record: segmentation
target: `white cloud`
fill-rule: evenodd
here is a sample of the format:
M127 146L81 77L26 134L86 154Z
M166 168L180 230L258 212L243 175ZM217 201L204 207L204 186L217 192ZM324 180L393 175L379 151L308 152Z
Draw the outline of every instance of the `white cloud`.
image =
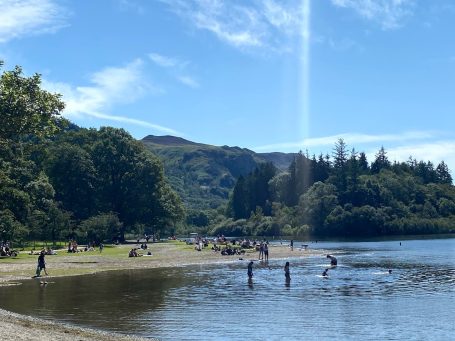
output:
M180 60L179 58L166 56L156 53L149 53L148 56L155 64L159 66L170 70L170 73L181 83L192 88L197 88L201 86L194 78L187 75L181 75L182 72L190 63L187 61Z
M197 88L200 86L198 82L192 78L188 76L179 76L177 79L183 84L188 86L192 88Z
M284 36L302 35L301 26L304 14L301 7L301 1L296 0L278 1L274 0L254 1L246 5L244 1L233 0L229 1L213 0L188 0L184 1L162 0L164 3L168 4L175 13L199 29L210 32L222 41L239 48L255 48L259 47L280 48Z
M269 152L274 151L293 152L308 149L312 152L318 147L318 152L328 153L331 154L334 144L338 139L343 138L349 149L354 147L358 150L365 152L369 161L374 160L376 154L381 146L384 146L389 160L401 162L409 160L409 155L418 160L431 161L435 166L442 161L446 163L455 177L455 140L445 139L445 134L440 132L426 131L416 131L412 132L405 132L401 134L383 134L377 135L352 133L335 135L315 138L310 138L303 141L288 142L261 146L250 148L257 152Z
M366 19L379 23L384 30L396 29L402 26L405 19L413 14L413 10L414 0L331 0L332 4L338 7L353 9L357 14Z
M0 43L4 43L10 40L24 36L29 35L45 33L53 33L66 25L67 12L52 0L0 0Z
M443 160L448 166L451 172L455 175L455 141L445 140L440 140L438 141L434 141L427 143L423 143L394 147L386 149L388 160L403 162L408 160L411 155L415 160L431 161L436 166ZM373 160L377 151L371 151L367 153L368 160Z
M100 71L93 74L90 78L90 86L74 86L64 83L56 83L47 81L43 81L43 87L49 91L61 93L66 104L64 115L70 118L82 118L86 116L127 123L152 128L165 133L180 135L180 133L170 128L165 127L145 121L122 116L113 115L106 113L115 105L130 103L138 99L147 93L160 91L144 80L142 70L143 62L141 59L137 59L123 67L108 67Z
M260 146L251 149L258 151L289 150L296 150L314 147L322 147L333 146L337 140L341 138L349 145L373 143L395 142L417 140L429 139L434 137L434 133L430 132L407 132L400 134L387 134L375 135L352 133L340 134L323 137L310 138L300 141L289 142Z
M149 53L148 56L156 65L163 67L173 68L176 67L183 68L189 63L186 61L181 61L180 59L172 57L165 56L157 53Z
M118 8L123 11L129 12L130 11L134 12L140 15L144 14L145 12L144 8L137 2L132 0L118 0Z

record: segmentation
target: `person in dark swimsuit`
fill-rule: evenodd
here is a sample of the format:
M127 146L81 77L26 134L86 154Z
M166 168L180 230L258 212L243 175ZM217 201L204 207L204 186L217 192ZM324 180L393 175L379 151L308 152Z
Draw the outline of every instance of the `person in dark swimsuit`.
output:
M250 261L249 265L248 263L248 271L247 273L249 278L251 279L253 276L253 261Z
M289 262L286 262L285 265L284 269L285 275L285 277L287 281L290 280L290 271L289 266L290 268Z
M327 257L328 258L330 259L330 265L333 266L337 266L337 259L335 257L328 254Z

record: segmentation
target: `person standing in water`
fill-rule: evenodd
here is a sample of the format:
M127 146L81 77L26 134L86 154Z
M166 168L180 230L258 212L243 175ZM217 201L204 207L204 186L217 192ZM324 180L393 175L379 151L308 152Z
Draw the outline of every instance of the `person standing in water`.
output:
M247 275L248 273L248 277L250 280L253 276L253 261L249 261L251 262L248 265L248 270Z
M268 261L269 255L268 245L266 241L263 245L263 249L265 261Z
M292 252L293 251L293 247L294 243L292 239L290 242L290 247Z
M284 269L285 275L286 280L289 281L290 279L290 266L289 262L286 262L285 265Z
M264 257L264 244L262 241L259 246L259 258L257 259L262 260Z

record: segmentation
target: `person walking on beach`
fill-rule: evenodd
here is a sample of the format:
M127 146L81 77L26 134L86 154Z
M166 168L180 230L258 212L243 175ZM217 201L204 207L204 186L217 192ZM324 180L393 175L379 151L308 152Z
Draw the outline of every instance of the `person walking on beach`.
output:
M41 275L41 271L44 270L45 275L48 276L45 265L45 252L46 251L42 250L39 255L38 259L38 263L36 271L36 276L33 277L40 277Z
M253 276L253 261L249 261L251 262L248 265L248 270L247 275L248 273L248 277L250 280Z

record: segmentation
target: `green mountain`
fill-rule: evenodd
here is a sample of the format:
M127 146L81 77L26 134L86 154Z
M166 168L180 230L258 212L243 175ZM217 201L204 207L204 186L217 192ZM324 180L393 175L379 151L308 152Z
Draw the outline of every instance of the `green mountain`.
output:
M222 146L216 146L193 142L179 137L169 136L156 136L150 135L142 139L145 146L162 160L164 167L165 173L171 185L180 195L189 208L198 209L215 208L227 202L230 192L233 188L237 179L241 175L246 175L255 169L260 163L271 162L279 169L287 169L295 154L279 153L257 153L245 148Z

